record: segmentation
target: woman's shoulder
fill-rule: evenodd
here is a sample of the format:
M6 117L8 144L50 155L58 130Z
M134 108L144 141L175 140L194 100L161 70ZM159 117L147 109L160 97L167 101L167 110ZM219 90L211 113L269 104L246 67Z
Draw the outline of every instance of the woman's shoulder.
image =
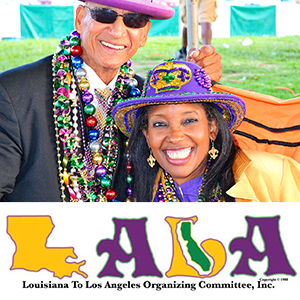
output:
M257 174L258 177L261 174L269 175L274 178L278 177L282 184L288 181L294 180L299 190L300 190L300 165L297 161L290 157L280 154L254 150L242 150L252 162L249 165L250 170L245 170L252 174Z
M262 151L243 149L244 150L239 149L237 153L233 168L236 185L231 189L229 194L236 198L245 199L262 202L275 202L298 201L300 200L300 188L299 184L300 180L300 164L291 158L280 154L266 152Z
M255 176L259 176L266 173L271 173L280 177L282 176L282 166L284 157L281 155L260 151L248 149L238 149L234 163L233 168L235 179L237 181L244 175L251 176L251 177Z
M281 166L285 163L287 163L300 167L300 165L297 161L292 158L291 157L276 153L272 153L264 151L255 150L249 149L239 149L237 155L244 156L248 157L251 161L251 164L255 166L260 166L270 167L273 169L275 165L279 165Z

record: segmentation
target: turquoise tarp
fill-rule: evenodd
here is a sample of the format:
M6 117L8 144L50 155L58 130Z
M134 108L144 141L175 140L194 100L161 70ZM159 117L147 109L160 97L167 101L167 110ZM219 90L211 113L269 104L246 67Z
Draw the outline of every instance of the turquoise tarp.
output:
M230 36L261 36L263 35L276 36L276 6L231 6L230 29Z
M65 35L68 35L74 28L74 6L55 6L33 5L20 5L21 34L21 37L26 39L33 38L37 39L42 38L60 38Z
M178 7L174 7L175 11L175 15L171 19L167 20L151 20L152 24L149 34L149 36L179 36L179 9Z

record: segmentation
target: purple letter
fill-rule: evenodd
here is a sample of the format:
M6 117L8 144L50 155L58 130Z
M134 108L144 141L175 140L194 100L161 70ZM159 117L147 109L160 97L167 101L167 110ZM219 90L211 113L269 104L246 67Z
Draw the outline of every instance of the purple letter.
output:
M296 274L290 265L287 259L280 236L279 229L279 216L268 218L258 218L246 217L246 221L248 222L248 230L246 238L237 238L232 241L229 248L231 252L240 251L242 252L241 258L235 269L231 273L232 276L236 274L243 274L255 276L257 274L252 270L250 269L248 261L252 259L256 261L262 261L266 255L268 258L268 268L265 275L282 274L294 275ZM265 246L265 251L260 253L252 242L253 231L255 226L259 227Z
M141 219L113 219L115 226L115 234L113 240L107 239L100 241L97 247L97 252L99 256L106 251L109 255L109 258L105 266L98 275L98 277L110 276L117 277L123 277L125 276L116 269L116 261L125 262L129 262L133 257L135 260L135 270L132 276L134 277L145 276L153 276L162 277L161 273L156 266L147 240L146 231L146 217ZM119 243L121 230L123 227L126 228L132 247L132 253L130 254L125 253Z

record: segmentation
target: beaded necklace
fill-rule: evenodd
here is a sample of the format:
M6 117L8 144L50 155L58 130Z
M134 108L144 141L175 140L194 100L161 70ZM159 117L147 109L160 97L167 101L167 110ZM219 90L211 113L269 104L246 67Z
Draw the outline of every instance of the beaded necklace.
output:
M157 196L159 202L180 202L181 200L177 194L176 189L173 178L168 172L164 170L158 184ZM212 192L209 197L204 198L203 191L207 178L207 173L211 163L211 158L209 158L205 171L203 175L201 186L200 186L196 202L225 202L224 198L222 194L222 190L219 184L219 182Z
M133 78L134 74L130 61L121 66L115 87L107 101L105 111L106 119L104 129L102 124L98 124L96 109L92 102L94 98L93 94L89 91L90 85L86 77L86 72L83 66L81 42L79 32L73 31L70 35L61 39L58 52L53 55L53 105L57 156L60 181L61 197L64 202L67 196L65 192L66 188L70 195L70 199L73 203L81 200L91 202L119 201L116 197L116 192L111 188L113 175L116 166L118 155L118 132L111 116L112 108L123 99L140 96L140 92L137 88L137 80ZM127 181L129 185L132 179L129 158L127 169L128 172ZM129 186L128 191L128 198L130 201L131 190Z

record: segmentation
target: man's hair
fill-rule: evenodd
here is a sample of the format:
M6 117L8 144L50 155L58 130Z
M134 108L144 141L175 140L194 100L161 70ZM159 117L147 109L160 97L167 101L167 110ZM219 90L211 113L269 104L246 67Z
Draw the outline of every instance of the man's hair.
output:
M219 150L219 154L217 158L212 161L207 173L207 178L203 190L204 198L209 197L213 190L217 185L219 183L226 202L231 202L235 200L225 193L227 190L235 184L232 167L236 152L236 148L233 142L233 138L226 121L214 105L206 103L201 103L205 110L208 122L209 123L215 119L218 129L218 134L215 143L215 148ZM134 175L132 187L133 193L131 198L138 202L149 202L152 200L153 190L159 166L157 162L153 168L149 167L147 160L150 154L146 139L143 133L143 129L148 130L148 113L151 106L147 106L140 109L139 115L135 123L128 145L128 149L130 154L130 158L133 168Z

